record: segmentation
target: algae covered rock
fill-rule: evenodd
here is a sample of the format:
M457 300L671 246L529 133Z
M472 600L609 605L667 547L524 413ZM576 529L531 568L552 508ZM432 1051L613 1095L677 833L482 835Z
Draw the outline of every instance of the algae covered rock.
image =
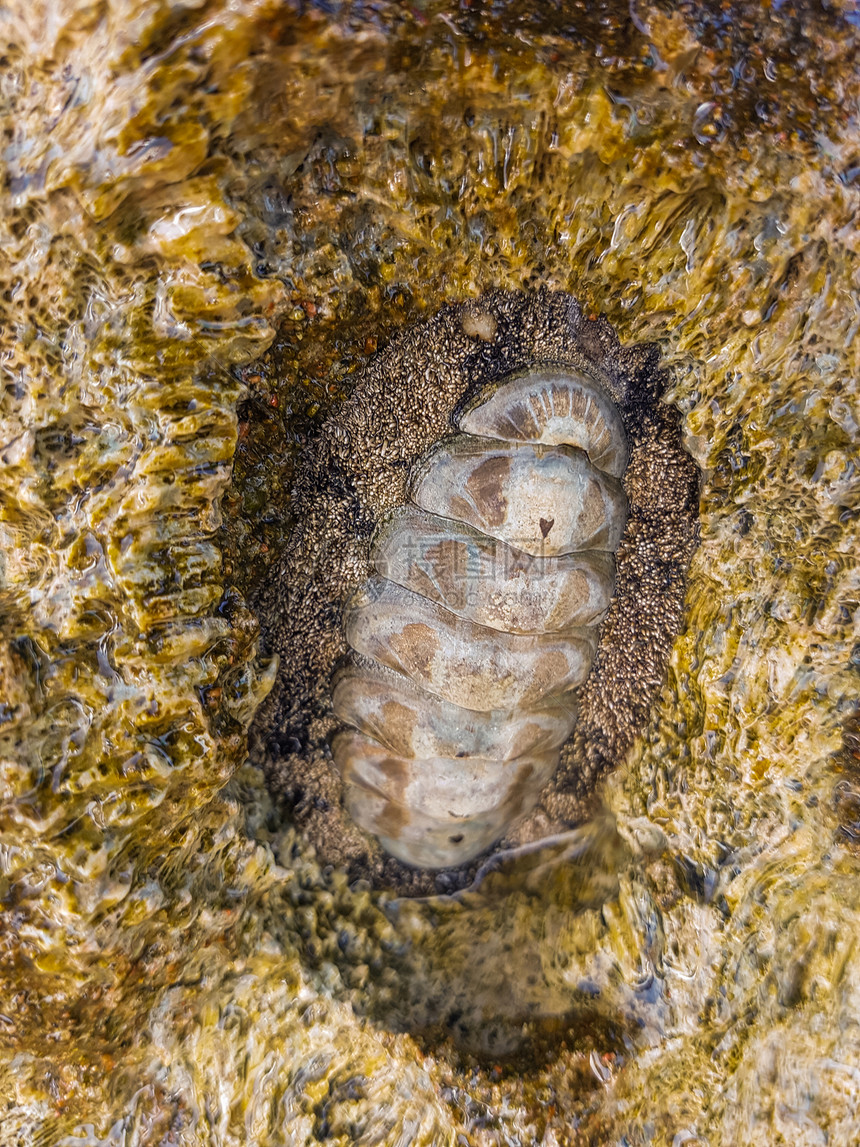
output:
M686 5L389 4L119 3L7 6L0 110L5 134L0 257L3 321L0 709L3 1142L339 1142L695 1143L850 1141L857 1119L857 767L857 229L857 21L847 5ZM355 392L359 371L403 331L488 292L535 293L574 293L587 316L606 316L624 346L657 341L686 447L702 472L699 544L655 714L603 787L609 830L514 888L500 869L479 902L396 903L315 860L295 827L319 794L294 792L287 808L243 762L250 720L274 678L254 615L296 522L289 501L302 454ZM470 920L492 934L479 964L490 977L507 961L509 993L482 984L472 1011L455 1012L475 987ZM468 337L483 346L493 326L477 312Z

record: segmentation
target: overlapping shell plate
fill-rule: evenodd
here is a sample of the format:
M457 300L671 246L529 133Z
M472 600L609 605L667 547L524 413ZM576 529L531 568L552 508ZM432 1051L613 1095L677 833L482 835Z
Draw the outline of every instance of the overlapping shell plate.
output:
M618 408L600 382L581 370L543 366L521 372L481 391L458 418L458 433L443 438L413 466L407 501L381 522L370 551L374 571L347 603L342 624L352 655L334 677L333 714L350 727L334 736L331 753L344 781L344 800L354 820L404 863L425 869L462 865L486 849L533 806L558 765L560 749L576 725L576 690L587 679L595 653L600 623L611 601L615 582L614 556L627 520L627 503L620 479L628 460L627 438Z
M272 575L255 601L268 649L281 655L279 678L252 731L252 757L264 767L270 790L321 859L391 894L418 896L473 887L492 859L521 857L540 842L576 830L600 811L600 781L625 759L665 678L667 659L682 619L686 569L697 540L698 472L682 446L679 413L659 400L667 381L655 346L622 346L607 320L592 317L565 291L496 291L450 306L399 334L361 365L344 397L301 451L289 502L293 526Z

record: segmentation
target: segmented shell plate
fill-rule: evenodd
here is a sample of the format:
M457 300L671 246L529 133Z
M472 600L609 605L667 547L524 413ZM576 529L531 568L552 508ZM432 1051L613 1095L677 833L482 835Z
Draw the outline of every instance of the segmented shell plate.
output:
M358 824L377 836L385 850L410 865L427 868L461 865L487 848L532 807L558 763L560 749L576 722L576 690L588 676L597 645L598 628L614 590L614 554L626 525L627 505L620 479L629 454L620 412L599 382L578 372L546 367L526 372L484 389L461 414L458 433L445 438L415 464L409 488L410 501L388 517L376 534L370 555L375 572L351 598L344 611L344 635L355 656L337 673L333 690L334 713L350 727L333 738L332 753L343 780L345 805Z
M460 434L438 445L418 468L412 490L413 502L424 511L459 520L535 556L556 556L591 549L615 551L626 521L626 501L620 481L594 467L583 451L562 445L552 446L498 442L488 449L487 440Z
M562 556L538 557L484 534L460 522L404 506L383 525L376 538L370 557L379 575L446 607L453 614L485 626L513 633L553 632L598 623L609 605L614 589L614 557L610 553L592 550Z

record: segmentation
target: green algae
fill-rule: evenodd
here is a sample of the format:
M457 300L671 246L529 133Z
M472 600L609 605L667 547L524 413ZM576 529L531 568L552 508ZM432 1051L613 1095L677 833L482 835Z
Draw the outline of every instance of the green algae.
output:
M856 22L850 5L543 6L334 5L301 13L273 4L11 6L4 68L2 560L3 1002L3 1142L447 1142L466 1132L473 1142L788 1143L851 1142L857 1122L857 859L845 834L857 781L843 743L857 697L857 119ZM656 1041L643 1050L589 1020L561 1018L546 1055L495 1072L437 1033L420 1049L385 1009L406 974L419 994L430 981L421 946L366 893L317 868L247 770L222 789L244 757L247 724L269 681L247 606L291 524L285 497L298 448L348 391L354 365L406 324L484 288L544 285L570 290L632 341L656 338L672 370L689 446L703 471L702 545L692 568L687 613L658 713L606 796L621 825L659 834L626 875L658 908L662 931ZM568 915L533 906L534 956L562 993L582 931ZM635 978L636 932L608 910L591 935Z

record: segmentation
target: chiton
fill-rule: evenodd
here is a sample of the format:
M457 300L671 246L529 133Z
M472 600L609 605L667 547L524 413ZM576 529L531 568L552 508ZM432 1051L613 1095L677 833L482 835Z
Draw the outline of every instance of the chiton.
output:
M267 647L281 656L280 680L253 729L252 755L264 768L270 789L323 859L406 895L466 887L488 853L516 850L579 826L599 809L599 780L623 761L663 681L668 654L681 622L686 570L697 539L698 471L682 447L679 413L659 400L667 379L654 346L622 346L607 321L588 317L573 297L562 292L497 292L451 307L395 338L363 367L348 398L329 416L300 459L290 502L294 525L273 577L253 599Z
M387 852L416 867L439 868L465 864L503 836L508 825L530 812L557 767L562 744L571 736L576 720L576 689L587 679L597 646L598 628L614 592L614 556L626 524L627 502L620 480L629 454L621 414L600 382L570 368L538 367L503 380L477 395L456 420L459 433L441 440L412 470L408 504L383 523L371 546L372 575L346 605L343 622L348 646L363 658L335 683L332 712L349 726L332 741L332 755L343 779L346 808L360 826L375 834Z

